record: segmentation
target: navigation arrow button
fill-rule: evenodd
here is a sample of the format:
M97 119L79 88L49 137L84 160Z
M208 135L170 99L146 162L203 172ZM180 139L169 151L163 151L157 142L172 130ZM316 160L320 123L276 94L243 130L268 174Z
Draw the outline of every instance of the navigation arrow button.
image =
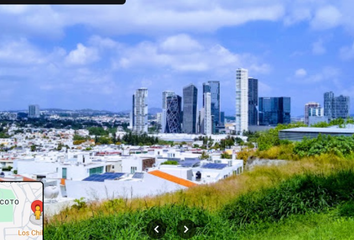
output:
M147 233L151 238L156 239L162 238L165 234L167 229L167 226L160 220L155 220L157 219L150 221L146 229Z

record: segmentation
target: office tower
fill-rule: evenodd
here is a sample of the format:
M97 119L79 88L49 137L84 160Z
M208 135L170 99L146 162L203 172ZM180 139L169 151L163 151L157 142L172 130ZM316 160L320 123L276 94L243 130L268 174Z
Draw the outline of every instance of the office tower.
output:
M210 92L206 92L205 94L204 92L204 120L203 118L204 126L204 134L208 135L212 134L212 124L211 100L211 94Z
M305 106L304 122L304 123L308 125L309 123L309 116L312 116L314 115L311 115L310 110L312 108L316 108L320 107L320 104L315 102L308 102L310 103L306 103Z
M223 127L225 124L225 116L224 112L220 112L220 121Z
M133 93L132 98L132 111L130 113L130 122L129 129L133 129L132 130L134 129L135 119L135 96Z
M258 79L253 78L249 77L251 78L248 78L248 125L258 125Z
M196 87L191 84L183 88L183 132L186 133L191 134L196 133L197 110L197 103L198 91Z
M161 125L161 132L164 133L166 128L166 117L167 111L167 97L175 95L175 93L173 91L167 90L162 93L162 108Z
M209 92L211 93L211 107L212 123L213 129L212 127L212 132L215 133L216 131L216 126L218 126L220 122L220 82L218 81L207 81L209 82L203 84L203 94ZM203 108L204 106L204 97L203 99Z
M237 134L241 134L244 131L248 131L248 71L249 70L240 68L236 70L236 104L235 129Z
M204 134L204 116L205 116L204 112L204 108L201 108L198 115L198 133L203 134ZM203 96L203 100L204 102L204 98Z
M174 96L169 96L168 95L166 104L167 103L166 108L167 106L166 113L166 121L165 132L168 133L181 133L181 97L177 95L172 95Z
M260 97L259 100L259 125L276 125L280 123L281 124L289 124L291 121L290 114L291 106L291 102L290 97Z
M345 118L349 117L350 103L350 98L349 96L345 96L339 95L341 96L335 97L335 104L334 102L335 110L335 118Z
M350 101L350 100L349 96L343 96L341 95L337 97L335 97L333 92L326 92L324 95L324 115L328 117L329 121L330 120L338 118L345 118L349 117Z
M328 92L324 93L324 115L328 117L329 119L333 119L334 117L334 108L333 110L334 106L334 93L332 92Z
M167 109L167 97L175 95L175 92L173 91L167 90L163 92L162 95L162 109Z
M39 105L29 105L28 116L28 118L39 118L40 116L40 114Z
M148 103L147 105L148 89L146 88L139 88L138 90L137 88L134 98L134 106L135 104L134 111L134 117L135 121L134 123L133 130L138 133L142 133L143 132L147 133L148 131Z

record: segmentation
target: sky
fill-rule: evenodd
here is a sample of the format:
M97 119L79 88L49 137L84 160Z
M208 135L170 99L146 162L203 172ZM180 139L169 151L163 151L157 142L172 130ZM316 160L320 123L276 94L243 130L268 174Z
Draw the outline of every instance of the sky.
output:
M26 109L29 104L39 104L41 108L90 109L118 111L131 109L131 96L139 87L148 87L148 106L161 108L163 90L171 90L182 96L182 88L192 83L198 87L199 107L202 102L202 83L212 80L219 80L221 85L221 110L232 117L235 113L235 73L237 68L249 69L249 76L259 79L259 97L291 97L291 116L303 115L305 102L318 101L323 107L323 93L332 90L336 96L343 94L354 99L354 0L330 0L211 0L207 1L195 0L164 1L158 0L128 0L122 5L0 5L0 111ZM354 109L351 103L351 114Z

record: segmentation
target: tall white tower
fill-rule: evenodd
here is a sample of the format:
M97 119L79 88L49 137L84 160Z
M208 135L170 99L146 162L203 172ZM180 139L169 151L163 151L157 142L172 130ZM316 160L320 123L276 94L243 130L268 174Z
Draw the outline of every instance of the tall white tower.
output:
M204 92L204 134L208 135L212 134L212 123L211 106L211 94L210 92L206 92L205 94Z
M148 133L148 103L147 105L148 89L146 88L140 88L136 90L135 97L134 119L135 120L134 125L134 131L139 133L144 132Z
M235 126L236 134L242 134L243 131L248 131L248 71L249 70L240 68L236 70L236 117L235 115L236 122Z

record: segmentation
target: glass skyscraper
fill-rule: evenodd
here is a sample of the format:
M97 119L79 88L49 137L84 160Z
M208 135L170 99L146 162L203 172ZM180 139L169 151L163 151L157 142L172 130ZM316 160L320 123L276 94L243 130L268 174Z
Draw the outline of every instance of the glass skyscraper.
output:
M328 120L339 118L345 118L349 117L350 101L350 100L349 96L343 96L341 95L337 97L335 97L333 92L326 92L324 95L324 115L328 117L330 119Z
M248 78L248 125L258 125L258 79L252 78Z
M196 133L196 129L197 111L197 105L198 89L192 84L189 85L183 88L183 132L186 133L193 134L191 133Z
M260 97L259 100L259 125L276 125L280 123L283 124L287 124L291 122L290 114L291 108L291 102L290 97Z
M172 96L168 96L167 99L166 120L165 133L181 133L181 97L178 95L174 95Z
M203 84L203 94L209 92L211 93L211 113L213 121L212 126L213 124L213 133L215 133L216 126L218 126L220 122L220 82L218 81L207 81L209 82ZM203 107L205 107L205 102L203 97Z

